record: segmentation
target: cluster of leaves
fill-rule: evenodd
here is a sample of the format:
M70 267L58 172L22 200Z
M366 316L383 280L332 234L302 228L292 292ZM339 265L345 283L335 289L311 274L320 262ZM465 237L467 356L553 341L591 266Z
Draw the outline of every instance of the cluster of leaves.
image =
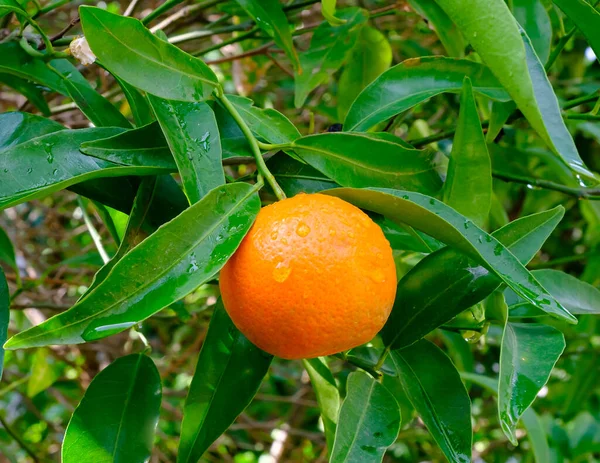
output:
M314 389L326 442L321 457L334 462L367 462L389 460L416 461L424 452L462 463L473 459L473 431L479 456L528 438L521 461L585 461L599 452L600 422L597 382L598 331L594 315L600 314L600 218L597 146L572 134L599 137L597 112L598 82L587 56L600 49L600 14L587 0L409 0L407 7L375 1L352 7L331 0L281 3L277 0L209 0L184 7L150 29L146 26L181 2L170 0L137 19L129 17L138 2L131 3L126 15L89 5L78 8L82 31L95 57L98 80L109 81L123 105L120 110L85 78L63 47L65 30L51 38L37 20L56 7L0 0L0 21L11 28L0 43L0 81L26 96L32 110L0 113L0 207L16 215L27 203L67 189L79 195L79 209L103 263L71 307L34 325L15 306L38 284L21 278L22 271L8 235L0 233L0 259L12 273L11 288L0 270L0 340L7 351L7 367L31 363L31 376L14 375L0 394L0 402L27 381L27 397L36 397L55 384L67 368L77 378L82 367L70 358L48 361L68 347L130 336L142 347L113 361L95 376L84 393L72 414L61 445L62 461L147 461L152 453L164 388L174 388L151 349L160 317L168 316L173 326L204 322L201 310L190 312L188 297L205 298L212 314L192 378L174 389L186 392L181 426L158 425L160 433L180 436L164 445L166 461L194 462L210 456L220 438L285 364L252 345L234 326L216 295L218 274L251 226L263 203L304 192L325 191L368 211L385 232L395 253L399 277L396 301L388 322L373 342L330 359L311 359L301 362ZM14 459L42 460L29 445L42 440L20 435L0 411L0 442L14 441ZM60 94L90 122L85 129L62 123L47 100ZM176 35L163 32L192 11L208 12L209 26ZM181 49L179 43L239 31L201 50ZM542 417L530 407L538 395L549 402ZM490 421L498 433L482 436L480 420ZM300 25L305 12L317 17L317 26ZM261 93L266 70L277 75ZM325 134L314 127L342 123ZM397 34L403 24L411 24L407 38ZM39 348L30 361L20 350ZM419 432L418 416L428 431L426 439ZM320 451L312 449L306 459L318 459ZM274 443L271 458L282 458ZM90 209L102 219L94 224ZM69 265L82 265L84 255Z

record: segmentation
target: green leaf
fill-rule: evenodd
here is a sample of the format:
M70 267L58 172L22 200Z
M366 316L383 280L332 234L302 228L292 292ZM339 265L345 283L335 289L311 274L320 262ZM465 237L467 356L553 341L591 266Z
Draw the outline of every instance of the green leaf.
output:
M358 36L360 30L369 18L367 12L361 8L351 7L339 11L338 17L345 22L341 26L334 27L327 23L323 23L315 30L308 50L300 54L300 60L302 72L295 71L295 106L299 108L303 106L310 92L328 80L349 58Z
M12 88L23 95L28 101L41 111L44 116L50 116L50 110L40 87L29 81L20 77L6 73L0 73L0 82Z
M183 188L191 205L196 203L211 190L225 183L225 179L222 164L222 157L219 130L214 114L209 105L203 102L192 103L161 99L150 95L149 100L167 141L181 177Z
M526 32L532 43L534 49L541 62L545 64L548 60L550 53L552 42L552 24L548 13L542 1L540 0L513 0L512 7L513 14L519 23Z
M119 133L123 130L119 128L92 128L88 129L66 130L37 137L0 151L0 209L43 196L89 179L133 175L151 175L164 172L164 170L153 167L123 166L86 156L79 151L80 144L89 141L108 137Z
M57 122L33 114L20 112L8 112L0 114L0 150L4 150L25 142L33 138L40 136L67 129Z
M139 92L136 88L116 76L115 79L121 88L129 104L129 106L135 122L138 127L149 124L155 120L151 107L146 97Z
M491 208L492 182L491 163L472 90L471 80L465 76L460 103L460 112L455 135L453 142L447 177L444 184L443 197L444 202L460 213L473 220L477 225L482 226L486 223Z
M344 20L336 17L336 6L337 0L321 0L321 11L323 16L328 22L332 26L339 26L347 22Z
M340 186L329 179L319 171L309 165L299 161L283 153L279 153L270 158L267 162L267 166L276 178L277 181L287 196L294 196L300 192L307 193L313 193L328 189L334 188Z
M463 216L436 199L414 192L385 189L363 189L341 188L328 191L327 193L339 197L364 209L379 213L398 223L404 223L422 231L468 255L496 275L518 294L540 309L556 317L575 324L578 320L559 304L535 279L515 256L493 236L489 235Z
M434 0L408 0L408 2L413 9L427 20L432 25L449 56L460 58L464 57L465 49L467 44L461 32L444 11Z
M597 57L600 57L600 14L590 2L583 0L552 0L554 4L558 6L571 20L583 34Z
M236 0L239 5L252 17L258 26L271 37L280 48L284 50L296 70L300 71L300 64L298 56L294 46L290 25L283 10L279 0Z
M81 6L79 10L83 29L91 49L105 68L117 77L142 90L163 98L193 102L206 99L218 85L217 77L203 61L188 54L176 47L155 36L136 19L120 16L95 7Z
M531 323L519 323L507 322L508 309L501 293L495 296L498 301L499 308L502 313L503 332L500 355L500 366L498 390L498 407L500 423L504 433L513 445L517 445L516 430L519 419L526 409L530 407L539 392L546 383L554 366L565 348L565 342L563 334L554 328L546 325Z
M2 378L4 359L4 350L3 346L8 336L8 327L10 316L9 308L10 304L10 298L8 285L2 268L0 266L0 381Z
M561 271L550 269L545 269L541 270L535 270L531 272L539 282L568 310L574 314L600 314L600 290L589 284L575 277ZM536 309L513 293L507 290L507 301L509 305L511 317L528 317L546 315Z
M440 57L422 57L407 60L389 69L363 90L353 103L344 122L344 128L348 131L364 131L436 95L446 92L457 93L461 91L465 75L470 78L475 92L495 100L508 101L510 97L487 67L474 61Z
M340 395L333 374L329 368L326 357L316 358L303 360L303 364L308 374L318 402L325 433L326 442L329 456L333 449L340 405Z
M436 0L461 31L511 96L521 111L536 131L553 151L558 156L578 174L595 180L593 175L584 165L563 120L556 96L549 82L544 68L534 50L529 39L514 18L504 0L471 0L459 2L455 0Z
M234 95L227 95L227 97L241 115L252 131L255 135L269 143L276 144L280 144L289 143L301 137L301 134L288 118L278 111L270 108L262 109L254 106L252 99Z
M260 203L256 189L245 183L235 183L216 188L198 202L167 223L128 253L116 264L104 281L69 310L53 317L41 324L18 334L8 341L6 348L14 349L55 344L72 344L101 339L124 330L143 320L185 296L202 284L214 277L237 248L250 227L260 208ZM146 275L141 281L139 275Z
M27 396L31 398L44 391L54 384L60 377L62 373L62 367L65 365L60 365L52 355L50 351L44 348L45 349L38 349L33 356L31 362L31 370L27 384Z
M16 259L14 248L10 239L6 232L0 227L0 262L3 262L11 267L17 276L19 275L19 271Z
M62 447L62 462L67 463L82 463L106 461L115 462L142 463L150 459L155 431L159 416L161 400L161 382L158 370L150 358L142 354L132 354L118 359L96 375L72 416L66 431Z
M172 173L177 172L177 165L169 149L168 144L158 122L154 121L148 125L118 133L112 136L82 143L80 148L81 152L99 159L122 166L132 166L153 167L157 169L157 173Z
M417 341L436 328L448 322L465 310L489 296L502 283L499 278L458 251L450 247L446 247L428 255L413 267L398 283L395 301L392 311L381 333L385 344L397 349L407 346ZM508 224L491 234L502 244L523 264L527 264L540 248L562 218L565 210L561 207L519 219Z
M365 26L360 29L356 43L338 81L338 114L339 120L344 120L352 103L362 90L381 74L389 68L392 62L392 49L385 35L375 28L369 26Z
M441 188L441 181L435 162L435 153L431 151L421 151L408 146L400 139L389 134L345 133L327 133L303 137L295 141L292 146L294 151L306 162L340 185L360 188L372 186L407 189L431 194L435 194Z
M405 391L416 410L446 457L451 462L462 463L469 462L471 457L472 436L471 421L471 405L469 397L458 372L446 354L429 341L423 340L409 347L390 352Z
M236 328L219 300L212 316L207 335L200 353L185 405L177 463L195 463L215 440L224 432L252 400L269 368L273 357L255 346Z
M523 424L527 432L535 458L536 463L545 463L552 461L550 457L550 449L548 443L548 438L542 423L539 417L532 408L528 408L523 414L521 418ZM484 376L472 373L461 372L461 376L464 380L475 383L493 394L497 394L498 388L498 380Z
M356 463L381 462L384 454L388 447L394 443L399 432L401 420L400 409L393 395L380 383L364 372L358 371L349 374L347 385L347 394L340 410L334 445L330 463Z
M68 94L87 118L97 127L116 127L131 128L129 121L105 98L88 85L80 85L65 78L64 84Z

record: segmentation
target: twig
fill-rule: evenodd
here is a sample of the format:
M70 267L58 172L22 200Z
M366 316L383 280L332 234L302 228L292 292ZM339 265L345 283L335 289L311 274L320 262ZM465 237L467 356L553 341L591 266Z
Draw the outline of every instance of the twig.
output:
M550 181L519 176L502 172L493 172L493 177L509 182L513 182L561 192L568 195L573 196L579 199L600 200L600 188L590 188L580 187L582 188L571 187Z
M267 53L268 58L280 69L286 74L291 77L294 78L294 76L293 72L284 67L271 53Z
M218 64L237 60L257 55L264 54L269 54L269 48L274 45L274 42L270 42L261 46L243 53L213 60L204 61L207 64Z
M139 2L139 0L132 0L128 6L123 14L125 16L131 16L137 6Z
M35 463L39 463L41 461L38 457L24 441L20 437L8 424L0 414L0 423L6 431L18 444L33 460Z

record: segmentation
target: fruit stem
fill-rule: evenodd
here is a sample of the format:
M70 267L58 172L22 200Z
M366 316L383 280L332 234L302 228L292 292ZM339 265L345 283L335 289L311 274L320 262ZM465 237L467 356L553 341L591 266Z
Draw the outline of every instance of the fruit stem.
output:
M224 106L234 119L239 126L249 143L254 156L258 171L264 177L271 187L279 200L285 199L286 195L278 184L275 178L266 165L262 155L258 141L250 129L233 104L229 100L221 88L217 88L216 95Z
M333 356L353 365L365 371L371 375L374 379L378 380L382 377L382 373L376 368L361 360L357 358L350 357L342 353L333 355Z
M386 359L390 352L391 348L391 346L387 346L383 351L380 356L374 368L377 371L379 371L383 365Z

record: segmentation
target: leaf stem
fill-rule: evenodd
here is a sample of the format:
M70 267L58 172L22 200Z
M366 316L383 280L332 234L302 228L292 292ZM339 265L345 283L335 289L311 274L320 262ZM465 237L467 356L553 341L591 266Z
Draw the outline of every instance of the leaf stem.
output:
M542 179L538 179L520 176L502 172L493 172L493 177L509 182L514 182L556 191L581 199L596 200L600 200L600 188L590 188L580 187L582 188L571 187Z
M382 352L377 362L374 367L375 371L379 371L385 362L385 361L391 350L391 345L388 345Z
M262 155L258 141L247 124L234 106L225 95L221 87L216 88L216 96L234 119L242 131L249 143L260 175L264 177L271 187L279 200L284 200L286 196L273 175L267 167Z
M32 459L35 463L41 462L39 458L32 450L21 438L8 424L0 414L0 423L5 430Z
M367 363L357 358L349 357L343 353L339 353L333 355L333 356L353 365L365 371L371 375L374 379L379 380L383 374L377 370L374 366Z
M286 149L291 147L292 145L291 143L287 143L275 144L264 143L258 140L257 141L258 145L260 149L266 151L281 150Z

